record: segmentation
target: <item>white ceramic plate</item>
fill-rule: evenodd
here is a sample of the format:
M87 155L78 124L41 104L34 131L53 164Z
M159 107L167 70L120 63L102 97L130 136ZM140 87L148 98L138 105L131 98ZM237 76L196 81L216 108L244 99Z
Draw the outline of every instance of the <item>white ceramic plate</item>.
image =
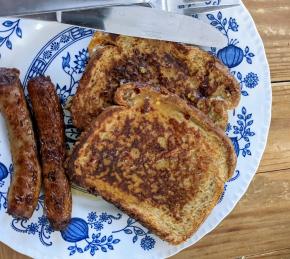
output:
M238 158L237 167L234 176L225 186L225 191L218 204L204 223L194 235L186 242L178 246L172 246L161 240L142 226L107 202L74 189L73 194L73 207L72 220L67 230L63 232L53 232L46 219L43 215L43 196L40 197L37 209L30 220L15 220L6 213L6 196L12 170L11 157L4 119L0 117L0 240L19 252L35 258L89 258L93 257L114 258L163 258L172 255L196 242L213 229L228 215L245 192L256 171L266 144L271 114L271 90L269 70L262 41L248 12L243 5L237 8L200 16L199 18L209 23L221 31L228 40L228 45L221 49L209 49L213 54L218 56L229 67L240 83L243 95L240 104L235 110L230 112L230 119L227 129L227 133L233 142ZM21 78L25 86L30 78L40 73L50 75L63 102L74 93L87 61L87 46L93 33L90 29L83 29L52 23L13 19L0 19L0 66L15 67L21 70ZM68 113L66 119L68 142L69 146L78 133L72 127ZM218 5L221 1L207 1Z

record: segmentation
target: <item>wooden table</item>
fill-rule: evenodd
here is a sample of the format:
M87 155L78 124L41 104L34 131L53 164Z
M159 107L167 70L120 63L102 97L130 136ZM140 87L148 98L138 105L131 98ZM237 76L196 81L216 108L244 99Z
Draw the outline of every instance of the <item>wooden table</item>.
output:
M245 0L244 2L252 14L265 45L268 59L270 64L272 81L273 99L272 122L267 147L258 171L246 194L238 204L231 214L213 231L196 244L171 258L178 259L206 258L210 259L239 258L290 258L290 0ZM29 257L21 255L0 243L0 259L24 259Z

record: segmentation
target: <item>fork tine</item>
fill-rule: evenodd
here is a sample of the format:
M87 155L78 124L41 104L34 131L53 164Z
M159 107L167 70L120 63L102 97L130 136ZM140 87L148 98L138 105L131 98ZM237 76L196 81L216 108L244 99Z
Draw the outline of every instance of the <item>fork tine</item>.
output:
M239 4L228 4L228 5L210 6L194 6L186 8L180 8L183 9L183 14L188 15L204 13L212 12L214 11L226 9L236 7L241 5Z

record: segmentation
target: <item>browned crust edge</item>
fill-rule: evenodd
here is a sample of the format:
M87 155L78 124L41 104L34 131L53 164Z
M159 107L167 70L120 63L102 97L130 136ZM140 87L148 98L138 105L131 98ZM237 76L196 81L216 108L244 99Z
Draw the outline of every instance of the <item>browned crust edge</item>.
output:
M208 131L213 131L218 137L222 139L223 142L227 149L229 160L228 167L229 165L228 179L231 177L236 166L237 158L232 144L229 138L225 134L222 129L216 126L208 117L195 107L189 107L185 100L182 99L176 95L171 93L167 89L163 88L149 86L145 84L128 83L123 85L119 88L117 90L115 94L115 102L120 105L128 106L127 102L123 98L123 91L130 90L139 89L141 94L146 91L150 96L150 91L161 94L162 98L167 102L172 103L179 107L191 116L195 121L199 121L199 124Z
M88 63L82 76L79 83L76 94L75 95L71 100L67 106L68 109L71 113L73 123L76 128L83 130L84 123L83 119L79 119L76 115L74 111L76 109L78 109L78 102L77 93L80 91L84 91L90 80L92 71L95 66L95 64L102 56L106 49L111 48L116 48L113 46L105 46L94 52L94 54L90 58Z
M236 165L236 156L232 144L221 129L217 128L202 112L195 108L189 107L184 100L162 88L152 88L152 87L140 84L134 84L130 83L124 85L117 89L115 96L116 103L123 106L115 106L107 108L104 112L100 114L87 132L84 132L73 153L68 162L68 173L74 183L86 189L91 193L95 195L100 195L107 201L112 203L126 213L139 221L144 226L151 230L162 239L174 245L178 245L188 239L200 226L205 220L217 203L223 191L224 183L220 180L216 179L216 192L210 205L206 210L202 211L199 222L195 223L187 234L182 236L178 240L171 237L170 233L162 232L154 222L148 222L143 216L143 215L134 210L129 209L116 199L112 198L110 193L103 191L99 192L94 188L88 188L86 185L84 180L81 176L75 175L74 166L74 162L77 158L78 152L95 128L94 126L104 121L107 117L111 117L114 112L121 110L129 106L123 98L122 93L127 89L139 89L140 93L153 91L160 94L168 102L173 102L187 113L191 115L194 119L199 121L201 126L207 130L214 131L219 138L221 138L227 149L229 159L228 168L229 166L228 174L228 178L231 177Z

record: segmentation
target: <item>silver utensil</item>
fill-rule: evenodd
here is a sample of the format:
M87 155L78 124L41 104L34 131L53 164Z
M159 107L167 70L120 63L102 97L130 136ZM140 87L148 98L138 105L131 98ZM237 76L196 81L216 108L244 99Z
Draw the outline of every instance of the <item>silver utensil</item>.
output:
M118 7L108 7L91 10L68 12L63 12L61 18L61 22L86 27L91 27L108 32L146 38L164 40L176 42L180 42L204 46L209 46L222 47L226 45L226 39L218 30L204 22L185 15L177 14L151 8L136 6L120 6Z
M176 12L183 13L189 15L193 13L197 13L208 12L238 6L239 4L239 0L230 0L231 2L226 4L222 4L217 6L212 6L206 5L207 0L179 0L175 1L165 0L14 0L10 1L4 0L0 0L0 16L19 16L39 14L48 13L58 11L68 11L113 6L126 5L141 4L158 9L171 12Z
M38 14L59 11L87 9L92 8L109 6L128 5L142 3L145 1L143 0L7 0L0 0L0 16L18 16Z

